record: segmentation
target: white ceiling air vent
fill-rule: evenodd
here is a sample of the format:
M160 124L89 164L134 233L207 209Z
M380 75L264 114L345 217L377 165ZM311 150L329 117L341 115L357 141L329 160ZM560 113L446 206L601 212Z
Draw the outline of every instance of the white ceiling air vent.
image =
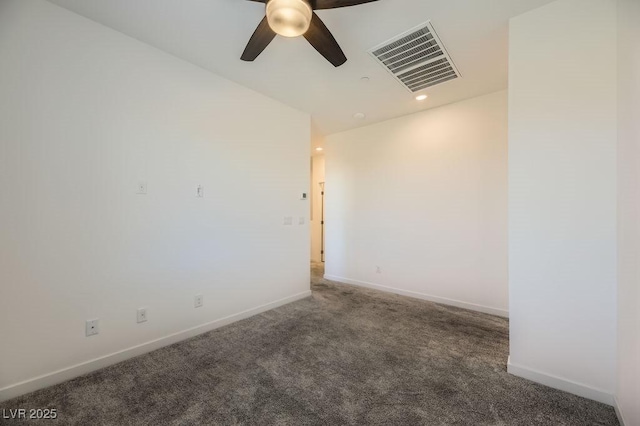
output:
M370 50L370 55L386 69L406 88L411 92L415 92L461 77L456 67L430 22L429 21L400 35Z

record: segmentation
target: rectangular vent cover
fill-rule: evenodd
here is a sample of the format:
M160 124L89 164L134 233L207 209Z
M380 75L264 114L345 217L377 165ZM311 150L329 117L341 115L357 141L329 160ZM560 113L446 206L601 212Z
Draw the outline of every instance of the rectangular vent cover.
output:
M406 32L370 50L369 54L388 71L406 88L411 92L416 92L461 77L456 67L430 22L428 22Z

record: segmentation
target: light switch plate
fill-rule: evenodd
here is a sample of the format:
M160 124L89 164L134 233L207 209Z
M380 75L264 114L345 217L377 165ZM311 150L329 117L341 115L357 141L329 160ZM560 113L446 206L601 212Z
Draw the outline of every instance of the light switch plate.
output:
M197 308L202 307L203 305L203 295L196 295L194 299L194 307Z
M139 308L137 311L137 323L140 323L145 322L148 320L147 313L147 309L145 308Z

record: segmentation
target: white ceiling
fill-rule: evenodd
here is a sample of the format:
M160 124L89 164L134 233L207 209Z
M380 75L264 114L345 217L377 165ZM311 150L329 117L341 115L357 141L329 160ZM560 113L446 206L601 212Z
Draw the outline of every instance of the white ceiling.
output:
M349 62L336 69L317 53L304 38L288 39L278 36L255 62L243 62L239 58L253 31L264 15L264 4L243 0L50 0L50 1L289 105L312 114L314 123L320 133L330 134L507 88L508 18L548 3L553 0L383 0L358 6L317 12L343 48ZM464 77L429 89L429 99L421 103L368 55L369 49L429 19ZM357 120L352 117L358 111L367 115L366 120ZM367 84L360 81L365 75L371 79Z

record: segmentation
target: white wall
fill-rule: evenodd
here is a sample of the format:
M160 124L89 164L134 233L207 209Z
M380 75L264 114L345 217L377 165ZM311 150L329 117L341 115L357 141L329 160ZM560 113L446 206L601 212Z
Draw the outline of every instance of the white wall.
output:
M300 194L309 190L310 120L308 116L42 0L3 0L0 4L0 342L0 400L126 356L122 354L35 382L16 384L186 330L193 330L128 352L133 354L263 309L309 294L309 225L283 226L283 216L309 217L308 202L300 200ZM85 338L85 319L100 318L100 335ZM149 322L136 325L136 308L147 307ZM194 295L204 294L205 307L194 310ZM147 181L148 195L136 195L137 183ZM196 185L204 185L205 198L195 198Z
M640 118L640 3L636 0L620 0L618 4L618 117L619 121L618 146L618 277L619 281L618 294L618 380L616 396L619 410L627 426L640 425Z
M509 140L509 178L510 372L604 402L611 402L614 388L616 325L616 80L616 6L613 0L560 0L510 20Z
M424 112L329 136L326 142L326 277L333 279L507 316L507 93L502 91Z
M319 184L325 181L325 158L324 154L312 156L312 162L311 195L312 199L311 206L312 210L311 231L311 260L315 262L322 262L322 191Z

